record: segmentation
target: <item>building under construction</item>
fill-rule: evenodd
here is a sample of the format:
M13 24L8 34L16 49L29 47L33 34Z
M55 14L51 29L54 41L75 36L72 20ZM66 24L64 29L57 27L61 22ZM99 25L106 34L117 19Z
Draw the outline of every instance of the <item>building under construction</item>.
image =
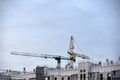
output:
M82 62L78 63L78 68L74 69L67 69L55 70L49 71L47 75L48 75L48 80L116 80L120 80L120 58L119 58L117 63L116 64L112 62L110 62L107 58L106 60L104 64L103 65L100 61L98 64L89 62ZM50 76L50 79L49 78Z
M106 60L104 64L101 63L103 62L100 62L96 64L97 63L85 62L79 62L78 64L78 68L72 68L74 69L67 68L61 69L51 68L44 66L40 67L42 66L37 66L35 71L31 72L27 72L23 71L24 72L14 71L9 71L11 70L5 71L0 73L0 80L120 80L120 57L116 63L114 63L114 62L107 59Z
M13 55L29 56L32 57L48 58L55 59L57 62L57 67L55 68L50 68L46 66L41 66L43 67L37 66L36 69L32 72L26 72L25 68L24 67L23 72L15 71L5 71L0 73L0 80L120 80L120 56L116 63L114 63L114 61L107 59L106 60L103 64L102 62L94 63L89 61L90 59L90 57L83 54L81 54L74 52L74 40L72 36L71 37L70 44L68 52L68 54L71 56L67 57L66 57L58 55L41 54L34 54L22 52L17 52L15 51L10 53ZM78 67L74 68L74 64L76 57L82 58L83 59L87 59L87 61L80 62L78 63ZM69 62L66 66L65 68L61 68L61 60L68 60Z

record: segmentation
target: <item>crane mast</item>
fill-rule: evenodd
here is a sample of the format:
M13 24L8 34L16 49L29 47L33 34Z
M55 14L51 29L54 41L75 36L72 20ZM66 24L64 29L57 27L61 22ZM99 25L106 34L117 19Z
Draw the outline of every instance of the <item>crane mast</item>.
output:
M73 62L74 60L72 59L76 59L74 58L79 57L83 59L90 59L89 56L87 56L83 54L75 53L74 50L74 40L73 36L71 36L70 43L70 45L67 53L70 55L70 63L69 61L70 65L70 68L73 68Z

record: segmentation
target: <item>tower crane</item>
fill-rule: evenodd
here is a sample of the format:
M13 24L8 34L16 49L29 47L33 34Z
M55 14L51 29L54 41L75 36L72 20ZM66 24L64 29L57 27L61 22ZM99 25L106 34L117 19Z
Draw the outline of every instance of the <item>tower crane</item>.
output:
M60 69L61 67L61 60L69 60L71 59L63 56L57 55L41 54L35 54L22 52L13 51L12 53L11 51L11 55L18 55L25 56L34 57L38 57L48 59L46 58L55 59L57 62L57 69ZM73 60L75 61L74 58Z
M71 36L70 43L70 45L67 53L70 55L70 68L73 68L73 60L77 57L79 57L83 59L87 59L90 60L89 56L87 56L83 54L75 53L74 50L74 40L73 36Z
M89 60L90 59L89 56L87 56L83 54L75 53L74 50L74 40L73 36L71 36L70 43L70 45L67 53L71 56L69 58L67 57L62 56L58 55L54 55L44 54L34 54L30 53L20 52L15 51L11 52L11 55L17 55L26 56L35 57L46 58L55 59L57 62L57 69L60 69L61 67L61 60L69 60L70 62L69 61L70 65L70 68L73 68L73 62L75 62L76 57L79 57L83 59L88 59Z

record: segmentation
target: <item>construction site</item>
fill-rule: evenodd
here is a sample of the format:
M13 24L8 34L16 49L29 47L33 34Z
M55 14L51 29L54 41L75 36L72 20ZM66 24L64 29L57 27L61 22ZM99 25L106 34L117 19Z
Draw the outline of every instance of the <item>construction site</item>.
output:
M75 52L74 49L74 39L71 35L69 48L67 54L69 54L69 57L67 57L60 55L41 54L37 54L22 52L13 51L10 53L12 57L13 55L20 56L36 57L48 59L53 59L57 61L57 65L56 68L52 68L47 66L36 66L36 68L31 72L27 72L25 67L24 69L23 67L23 71L5 70L0 69L0 80L120 80L120 57L118 57L118 61L116 62L115 62L112 60L106 59L105 62L100 61L97 63L91 62L90 59L92 59L88 56L84 54L80 54ZM83 61L80 61L78 64L77 62L78 66L79 67L75 67L74 64L76 61L76 59L77 57L83 59ZM61 60L67 60L68 62L64 68L61 68Z

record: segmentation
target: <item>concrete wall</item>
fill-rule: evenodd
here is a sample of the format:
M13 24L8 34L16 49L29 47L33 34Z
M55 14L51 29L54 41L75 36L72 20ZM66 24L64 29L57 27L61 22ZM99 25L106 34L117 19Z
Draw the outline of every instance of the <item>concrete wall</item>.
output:
M7 76L0 74L0 80L10 80L10 78L11 77Z
M89 62L80 62L78 66L78 80L88 80L88 76L89 78L88 73L91 72L91 68L92 64Z
M115 70L111 72L112 80L120 80L120 70Z

